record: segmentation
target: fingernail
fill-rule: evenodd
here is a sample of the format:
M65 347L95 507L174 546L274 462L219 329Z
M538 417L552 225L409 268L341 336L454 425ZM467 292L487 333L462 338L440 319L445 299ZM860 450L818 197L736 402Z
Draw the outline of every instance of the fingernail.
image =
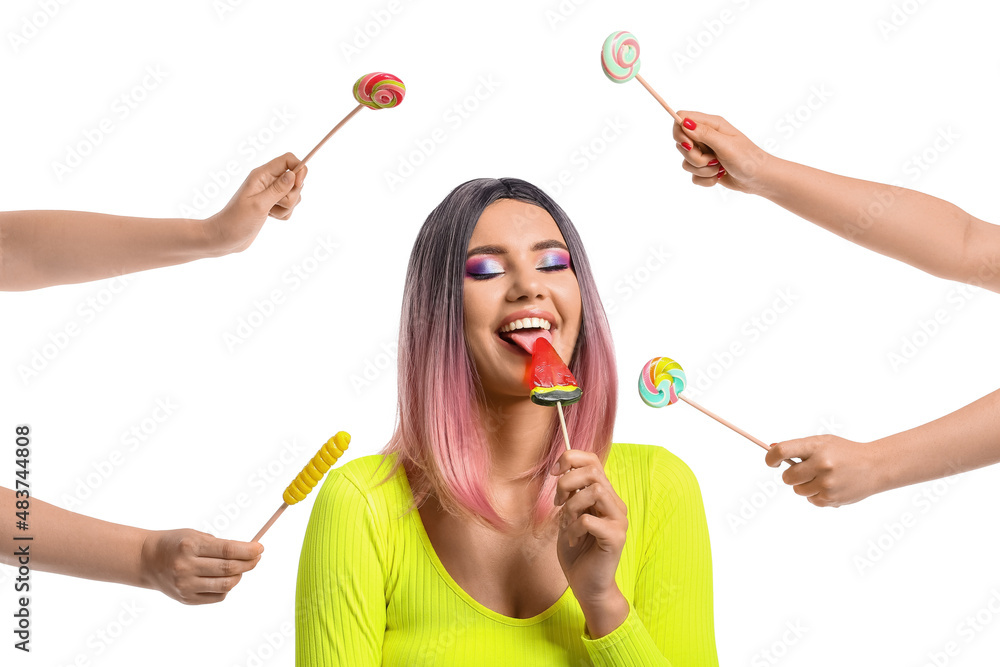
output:
M726 173L725 169L720 168L719 172L717 174L716 179L720 179L727 174Z
M286 171L281 177L281 181L286 184L291 182L296 177L292 172Z
M712 159L707 163L709 166L713 166L719 164L719 163L717 159Z
M686 150L690 151L692 149L692 145L686 142L681 142L681 146Z
M685 119L683 122L683 126L688 129L691 130L695 130L697 126L697 125L693 120L689 119Z
M555 475L558 474L559 469L559 465L558 462L554 464L550 470L551 474Z

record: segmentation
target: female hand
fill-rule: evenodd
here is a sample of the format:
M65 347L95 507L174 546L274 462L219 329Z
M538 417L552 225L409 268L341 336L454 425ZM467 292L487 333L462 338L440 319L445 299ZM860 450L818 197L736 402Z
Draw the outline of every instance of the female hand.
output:
M871 443L866 444L854 442L832 435L822 435L786 441L773 445L766 454L765 461L770 467L777 467L785 458L800 457L803 461L790 466L782 475L783 482L793 486L794 493L806 497L809 502L817 506L838 506L856 502L885 489L882 478L885 463L880 460L878 448Z
M253 170L232 198L222 210L205 221L210 245L220 256L246 249L256 237L268 216L287 221L301 198L301 192L308 169L305 165L297 172L289 171L300 163L292 153L287 153Z
M684 158L682 168L692 174L692 182L707 188L719 183L730 189L748 193L756 193L760 188L763 170L773 158L757 146L720 116L709 115L697 112L679 111L678 115L685 120L684 126L674 124L673 133L678 150Z
M253 569L259 561L264 547L260 544L218 539L208 534L191 529L152 531L142 543L140 569L146 586L160 591L172 598L186 604L204 604L222 601L230 590L240 581L242 573Z
M625 542L628 523L626 516L627 507L612 487L596 454L580 450L566 450L560 457L552 474L560 475L554 500L555 506L563 505L559 515L559 534L557 540L557 552L561 567L575 596L584 608L611 600L620 595L615 576Z

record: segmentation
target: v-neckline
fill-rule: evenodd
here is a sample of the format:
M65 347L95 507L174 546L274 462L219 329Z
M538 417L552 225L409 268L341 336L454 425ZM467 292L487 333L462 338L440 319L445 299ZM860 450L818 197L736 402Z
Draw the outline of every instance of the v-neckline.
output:
M528 626L540 623L555 614L573 595L569 584L558 599L545 610L529 618L519 618L507 616L487 607L475 599L458 584L446 569L431 542L417 507L412 513L421 540L432 564L449 587L470 606L481 614L495 621L514 626ZM403 475L408 497L412 499L413 495L408 478L403 468Z

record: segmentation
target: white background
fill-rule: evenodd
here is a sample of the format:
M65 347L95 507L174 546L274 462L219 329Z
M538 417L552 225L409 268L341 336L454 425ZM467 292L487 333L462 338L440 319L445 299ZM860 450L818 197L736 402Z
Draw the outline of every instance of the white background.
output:
M452 187L473 177L517 176L546 187L571 216L583 237L613 324L622 387L616 440L664 445L688 462L701 482L712 539L718 650L722 665L925 665L952 640L960 651L936 664L983 666L1000 652L1000 581L996 497L1000 467L888 493L839 509L816 509L782 485L756 446L683 404L656 412L640 403L633 386L641 365L654 355L681 361L701 403L768 442L827 432L865 442L930 421L998 388L998 295L959 287L848 243L760 199L692 186L673 144L670 118L636 82L616 87L601 74L597 51L611 30L630 29L642 45L642 75L676 108L718 113L780 156L851 176L905 185L952 201L979 218L998 220L992 158L1000 141L996 123L999 7L985 2L632 2L535 3L405 2L325 3L294 1L64 2L47 18L37 0L6 0L0 22L0 179L3 209L74 209L154 217L207 216L223 206L250 169L288 150L302 156L354 105L349 91L357 76L378 69L400 75L409 90L400 109L360 113L312 161L303 201L290 222L270 221L245 253L139 274L126 284L101 282L2 295L0 485L13 485L13 425L33 425L32 490L37 497L102 519L147 528L191 527L248 540L278 506L283 488L324 440L341 428L354 436L348 458L375 453L392 433L395 405L394 349L406 261L419 224ZM0 567L0 663L37 665L100 664L291 665L293 600L299 549L312 501L290 509L266 536L264 559L221 604L187 608L157 592L33 572L30 659L12 649L13 569ZM232 347L225 342L275 289L285 298L245 341ZM948 319L899 365L890 361L939 309ZM220 190L212 180L232 160L239 174ZM58 351L52 342L73 321L81 331ZM43 350L51 356L33 377L20 372ZM391 189L386 179L404 163L420 163ZM74 149L89 153L68 173L56 173ZM176 406L162 424L151 420L159 400ZM294 118L275 134L268 129L276 110ZM133 427L148 431L133 450L122 439ZM283 279L295 267L313 269L300 285ZM98 472L117 449L124 459L104 478ZM785 313L770 310L783 290L793 295ZM106 117L113 130L82 149ZM322 243L339 245L331 259L314 260ZM573 181L559 190L551 186L564 169ZM743 355L724 357L734 342L743 343ZM909 512L916 525L891 530ZM965 620L981 612L978 632ZM88 318L91 298L104 304Z

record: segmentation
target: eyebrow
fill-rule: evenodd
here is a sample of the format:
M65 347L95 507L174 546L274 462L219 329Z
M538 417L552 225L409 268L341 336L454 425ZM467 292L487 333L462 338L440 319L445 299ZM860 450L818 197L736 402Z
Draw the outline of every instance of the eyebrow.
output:
M468 251L467 258L471 257L475 255L484 254L500 255L507 254L508 250L505 247L497 245L483 245L472 248ZM531 247L530 251L537 251L554 248L559 248L568 251L567 246L560 241L553 239L542 241L536 243Z

